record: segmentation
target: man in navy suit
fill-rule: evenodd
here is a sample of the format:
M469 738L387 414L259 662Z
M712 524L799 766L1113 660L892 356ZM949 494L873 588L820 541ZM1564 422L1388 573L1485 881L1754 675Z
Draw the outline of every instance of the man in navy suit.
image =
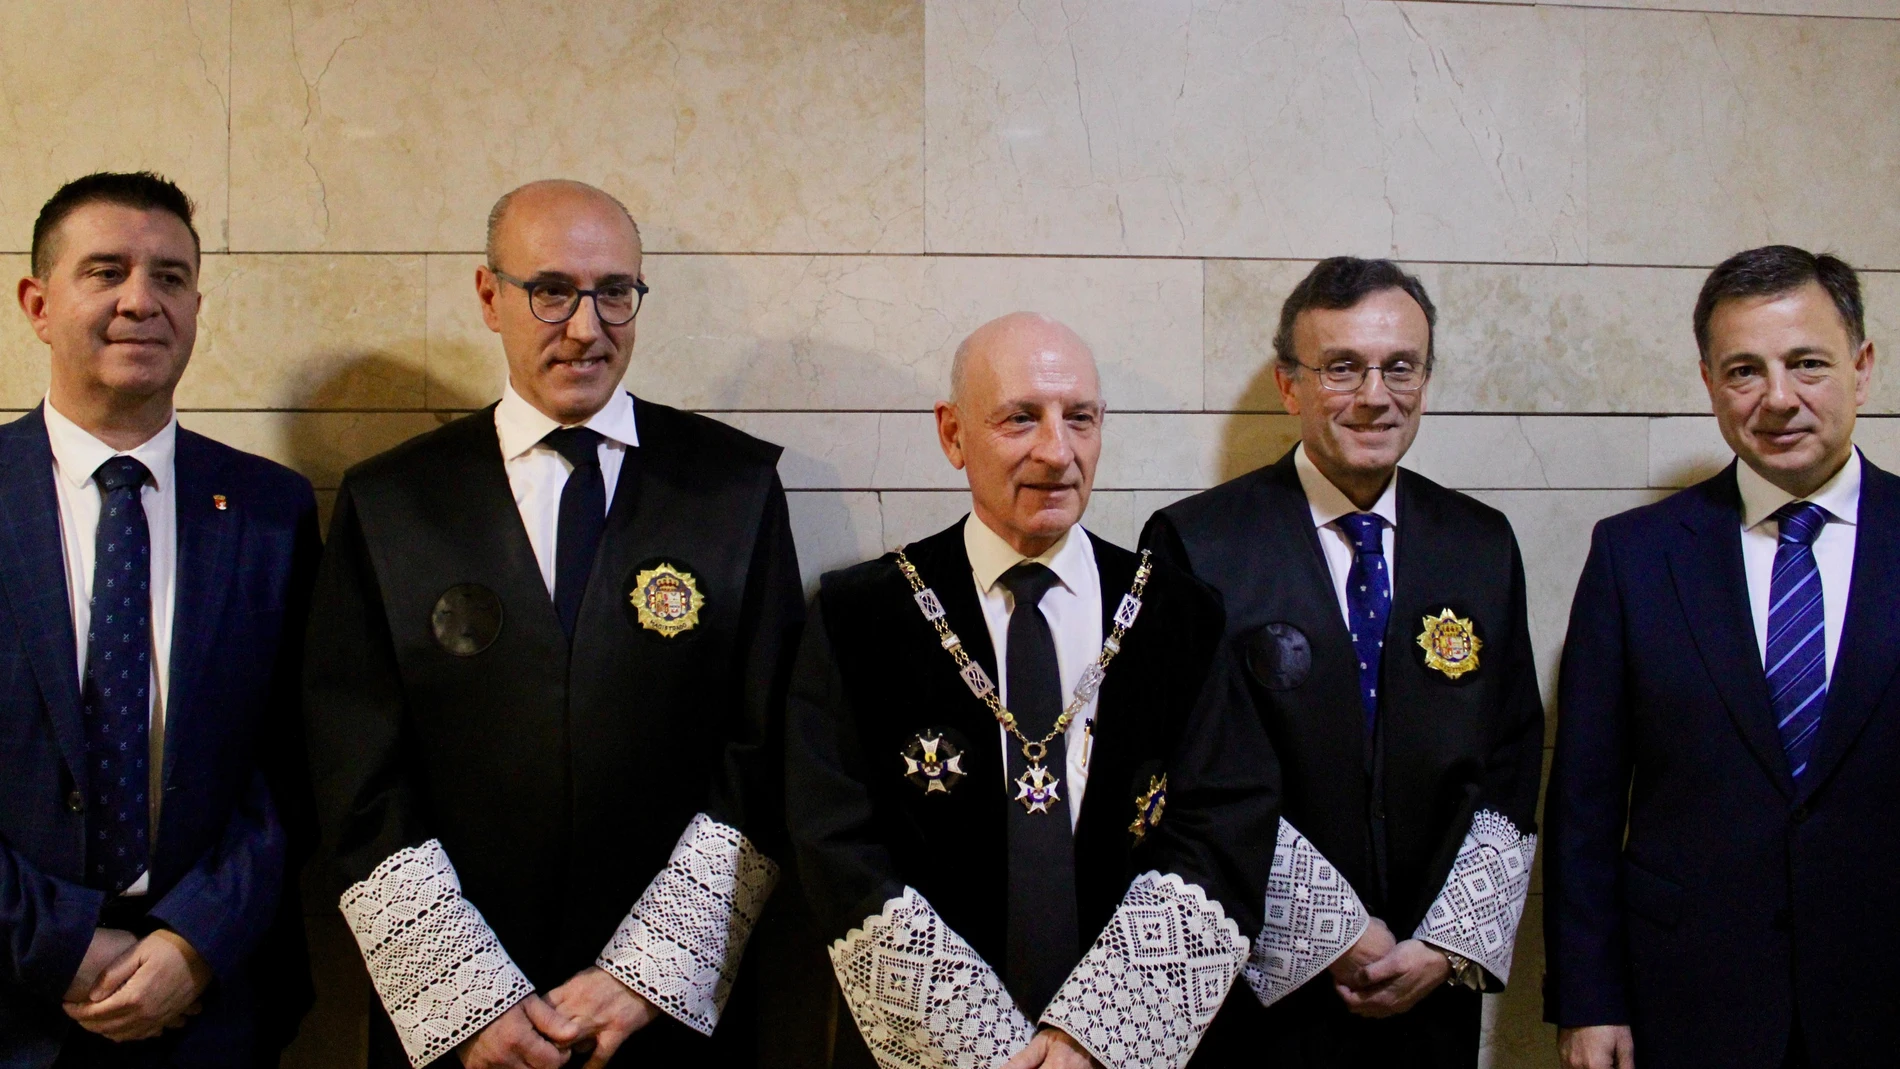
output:
M172 398L195 341L200 256L188 198L164 178L145 174L95 174L65 185L44 207L33 232L32 275L19 283L19 302L52 355L46 403L0 430L0 1066L237 1066L271 1064L293 1025L270 1011L301 978L260 977L258 947L271 938L271 963L302 960L295 919L280 912L288 846L272 785L295 738L297 642L318 546L314 500L308 481L281 467L177 428Z
M1738 254L1716 268L1704 285L1693 319L1712 410L1739 463L1667 500L1599 523L1573 606L1561 676L1559 732L1546 812L1546 1018L1559 1025L1563 1063L1573 1069L1620 1067L1849 1067L1893 1064L1892 1023L1900 1017L1900 999L1888 977L1900 888L1900 690L1900 480L1869 463L1852 445L1857 407L1867 400L1874 359L1855 272L1836 258L1778 245Z

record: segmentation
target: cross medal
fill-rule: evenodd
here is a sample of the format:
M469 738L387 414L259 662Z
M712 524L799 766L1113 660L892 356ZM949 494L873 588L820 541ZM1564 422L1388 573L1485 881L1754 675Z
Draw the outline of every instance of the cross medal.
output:
M1144 549L1131 588L1118 605L1112 628L1095 660L1084 669L1071 701L1056 722L1051 732L1040 741L1025 738L1018 727L1015 716L1003 706L993 682L981 664L971 659L955 632L949 627L943 605L933 590L926 585L901 548L895 555L896 562L911 587L916 604L958 667L959 675L975 697L987 705L998 722L1019 741L1029 767L1013 781L1018 791L1012 800L1021 803L1029 814L1048 814L1061 799L1059 778L1044 765L1048 742L1062 735L1079 711L1097 696L1108 666L1120 649L1122 640L1140 612L1142 595L1151 571L1150 552Z

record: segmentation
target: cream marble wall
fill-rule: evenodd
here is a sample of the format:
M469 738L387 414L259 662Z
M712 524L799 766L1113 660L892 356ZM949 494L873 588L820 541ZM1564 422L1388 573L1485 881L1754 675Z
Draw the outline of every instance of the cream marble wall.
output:
M1900 124L1900 0L1578 0L1546 4L1299 0L1233 5L1211 0L661 0L576 8L550 0L287 0L0 0L0 276L19 277L36 206L64 179L97 167L153 167L175 176L198 200L207 252L202 343L179 395L185 425L300 468L328 500L347 465L494 398L503 370L470 292L488 204L521 180L570 174L614 190L643 222L652 287L629 385L651 398L707 411L788 447L782 465L807 578L942 527L964 509L927 418L958 338L991 315L1031 306L1067 319L1096 344L1112 409L1091 525L1127 544L1153 509L1277 457L1296 434L1263 371L1280 300L1317 257L1340 252L1406 258L1440 304L1440 370L1410 466L1505 510L1524 544L1538 660L1548 692L1592 523L1717 471L1727 458L1697 377L1687 314L1706 268L1734 249L1773 240L1834 248L1865 269L1870 332L1884 351L1900 342ZM346 934L318 902L311 921L324 997L291 1061L303 1068L360 1060L366 989ZM1552 1031L1538 1022L1540 883L1518 947L1518 984L1488 1006L1487 1065L1553 1066ZM45 390L44 353L18 313L0 317L0 411L30 408ZM1900 377L1881 375L1859 437L1876 463L1900 467Z

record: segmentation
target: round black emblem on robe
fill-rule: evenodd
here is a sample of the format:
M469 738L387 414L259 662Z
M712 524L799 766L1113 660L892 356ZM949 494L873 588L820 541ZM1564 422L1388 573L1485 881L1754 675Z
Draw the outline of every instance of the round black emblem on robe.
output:
M1270 622L1254 632L1246 641L1245 658L1249 671L1265 689L1278 691L1294 689L1303 684L1310 674L1312 657L1309 639L1299 628L1288 622Z
M434 639L445 652L458 657L472 657L486 650L498 637L503 621L503 605L495 592L480 584L466 583L451 587L440 596L433 610L430 623Z

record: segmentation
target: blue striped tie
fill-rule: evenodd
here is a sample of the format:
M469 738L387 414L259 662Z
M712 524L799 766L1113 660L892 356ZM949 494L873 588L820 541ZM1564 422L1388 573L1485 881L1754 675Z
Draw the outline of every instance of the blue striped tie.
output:
M1824 509L1810 502L1792 502L1773 513L1780 531L1771 580L1765 665L1778 728L1794 779L1798 781L1806 770L1824 706L1828 683L1825 654L1825 610L1822 585L1812 545L1829 517Z
M1339 517L1336 523L1355 545L1355 555L1347 577L1347 608L1351 624L1349 629L1358 662L1367 737L1371 737L1376 727L1383 643L1391 605L1391 590L1383 546L1383 521L1373 513L1358 512Z

